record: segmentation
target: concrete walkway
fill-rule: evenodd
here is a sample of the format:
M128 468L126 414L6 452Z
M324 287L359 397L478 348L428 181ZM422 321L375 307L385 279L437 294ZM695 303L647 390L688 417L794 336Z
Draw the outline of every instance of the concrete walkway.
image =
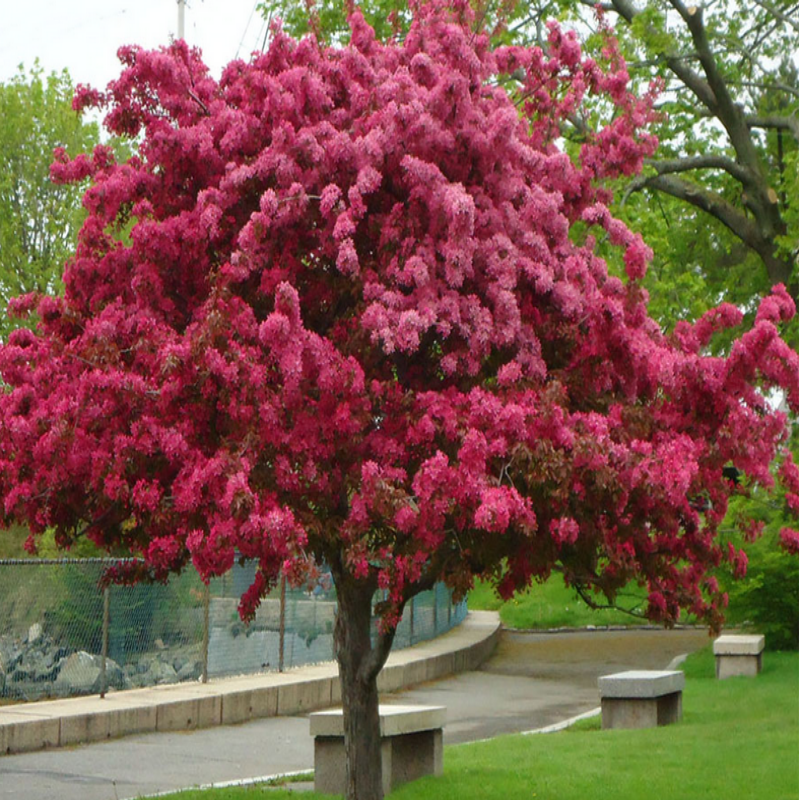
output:
M503 632L495 654L480 667L384 696L383 701L447 705L448 715L444 741L454 743L539 728L597 707L596 676L625 668L658 668L666 666L675 656L702 647L708 640L706 631L662 631L640 630L551 634ZM312 768L313 746L305 713L181 733L151 733L82 746L0 757L0 799L120 800L188 786L250 778ZM413 667L421 681L435 657L429 649L428 667ZM411 651L404 651L409 664Z

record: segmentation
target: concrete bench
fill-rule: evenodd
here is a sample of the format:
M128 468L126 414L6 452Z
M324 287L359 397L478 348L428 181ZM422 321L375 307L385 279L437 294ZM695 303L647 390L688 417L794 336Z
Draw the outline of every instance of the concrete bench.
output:
M722 635L714 641L713 648L716 664L716 675L718 679L724 679L736 676L756 676L762 670L762 655L764 648L765 640L763 635Z
M685 682L684 672L680 671L663 671L633 670L600 677L598 683L601 699L602 729L623 728L644 728L665 725L680 721L682 714L682 692Z
M380 705L380 723L383 788L385 795L400 785L426 775L441 775L443 770L443 729L446 713L445 706ZM310 732L314 737L315 791L326 794L343 794L345 790L345 762L343 713L341 708L309 714Z

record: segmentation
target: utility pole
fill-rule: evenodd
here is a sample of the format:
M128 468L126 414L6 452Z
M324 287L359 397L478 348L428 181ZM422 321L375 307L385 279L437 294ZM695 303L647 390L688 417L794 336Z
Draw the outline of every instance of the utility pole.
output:
M185 4L185 0L177 0L178 8L178 32L177 39L184 39L184 20Z

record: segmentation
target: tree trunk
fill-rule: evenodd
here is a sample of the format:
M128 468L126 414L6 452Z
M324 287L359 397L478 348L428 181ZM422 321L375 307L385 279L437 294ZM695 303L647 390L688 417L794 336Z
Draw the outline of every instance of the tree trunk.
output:
M371 610L374 587L370 580L358 581L344 571L334 569L338 604L334 641L340 676L344 723L344 741L346 756L346 788L345 797L349 800L379 800L383 798L377 678L390 649L393 633L381 634L373 646L370 635Z

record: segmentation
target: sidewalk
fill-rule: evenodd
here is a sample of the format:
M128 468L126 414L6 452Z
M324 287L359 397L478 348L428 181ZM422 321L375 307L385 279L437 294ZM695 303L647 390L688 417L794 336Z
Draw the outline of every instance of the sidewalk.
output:
M0 707L0 766L3 755L105 740L133 734L192 730L270 717L286 717L341 703L337 666L332 662L279 673L270 673L218 680L205 684L187 683L113 692L102 699L95 696L22 704ZM391 654L379 678L379 691L391 692L452 674L476 669L495 650L500 630L499 615L495 612L472 611L462 624L438 638Z

